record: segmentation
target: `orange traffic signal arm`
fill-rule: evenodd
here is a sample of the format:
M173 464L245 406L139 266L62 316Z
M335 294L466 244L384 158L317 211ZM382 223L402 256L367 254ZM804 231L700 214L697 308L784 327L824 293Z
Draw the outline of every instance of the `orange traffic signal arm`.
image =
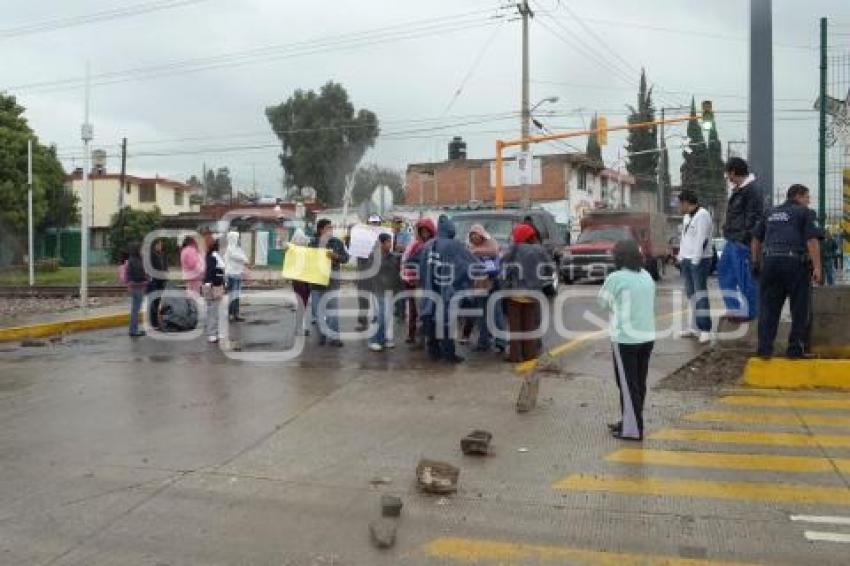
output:
M602 129L586 130L539 136L532 136L524 139L508 140L496 140L495 193L494 203L497 208L502 208L504 204L503 154L503 150L507 147L519 146L531 143L537 143L598 134L603 131L609 132L647 128L656 125L687 122L693 119L701 119L702 115L698 114L694 116L681 117L610 127Z

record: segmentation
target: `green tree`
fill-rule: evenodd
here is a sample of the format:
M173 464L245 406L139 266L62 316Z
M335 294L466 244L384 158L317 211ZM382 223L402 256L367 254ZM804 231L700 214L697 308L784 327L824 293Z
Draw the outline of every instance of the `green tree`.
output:
M588 158L593 161L602 164L603 162L601 148L597 134L591 134L588 138L587 142L586 153ZM590 130L596 130L598 122L598 115L596 113L591 121Z
M629 155L627 161L627 171L636 178L636 189L651 192L657 192L658 186L656 174L659 160L657 136L657 126L629 130L628 141L626 148ZM636 107L628 105L629 113L628 124L636 124L655 121L655 109L652 99L652 88L648 87L645 70L642 70L637 103Z
M369 198L376 187L380 185L387 185L392 191L395 203L402 203L404 200L404 193L403 189L404 181L402 174L396 170L380 166L376 164L371 164L358 168L354 175L354 186L352 192L352 200L354 205L358 205Z
M209 202L229 202L233 191L232 179L231 178L229 168L225 166L214 169L207 170L203 185L205 190L206 200ZM197 181L194 177L189 180L190 185L193 178Z
M298 188L313 187L317 193L318 200L327 204L339 204L343 197L346 176L353 172L368 148L373 146L379 132L378 118L374 113L365 109L355 110L344 87L339 83L328 82L318 92L298 90L283 103L266 108L266 115L274 132L282 142L281 164L287 176L288 183Z
M702 128L696 113L695 101L692 99L690 118L688 122L687 131L688 142L683 152L683 162L680 169L682 188L695 191L699 196L701 200L705 200L706 196L707 180L709 176L709 163L708 150Z
M28 230L27 181L27 139L33 139L33 222L35 227L44 227L51 195L55 196L64 186L64 171L56 155L55 149L41 144L24 116L25 109L18 104L14 96L0 93L0 231L11 245L5 245L2 253L7 261L19 259L25 251ZM73 199L65 199L63 205L65 212L61 222L67 222L76 218L76 208Z
M150 232L161 227L162 222L160 209L156 207L150 211L136 210L126 207L121 211L112 216L110 225L109 244L109 253L112 261L117 262L122 254L126 252L130 243L142 244L146 235Z

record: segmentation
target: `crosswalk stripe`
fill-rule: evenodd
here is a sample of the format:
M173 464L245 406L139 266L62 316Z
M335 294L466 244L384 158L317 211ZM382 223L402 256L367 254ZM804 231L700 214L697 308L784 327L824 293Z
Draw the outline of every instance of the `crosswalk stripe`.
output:
M621 449L607 456L606 461L629 464L722 469L775 471L793 473L820 473L840 471L850 473L850 459L831 459L816 457L749 454L738 454L711 452L677 451L646 449Z
M663 429L652 434L648 438L652 440L703 442L711 443L748 444L800 447L850 447L850 435L830 435L795 433L777 432L709 430L697 429Z
M563 546L551 546L516 543L488 540L446 537L436 539L426 544L423 549L425 554L432 558L467 563L477 563L488 562L498 564L503 564L523 562L562 564L566 563L577 566L701 566L742 566L742 563L685 558L624 552L610 552Z
M846 525L850 525L850 517L824 516L800 515L791 515L790 520L797 522L805 522L819 524Z
M720 402L727 405L788 408L817 409L837 409L850 410L850 399L833 399L797 397L788 398L784 397L778 397L756 396L751 395L749 396L726 396L720 398Z
M574 474L556 482L552 488L562 491L576 491L609 492L633 495L668 496L773 502L787 502L813 504L850 505L850 490L845 487L837 487L758 482L734 482L680 479L650 476L638 477L620 477L601 475Z
M813 531L805 531L804 534L805 538L812 541L818 541L842 543L850 543L850 534L837 533Z
M717 411L699 411L685 416L684 420L695 422L714 422L744 424L756 424L798 426L802 425L820 427L850 427L850 417L808 413L799 413L783 412L775 413L763 412L744 413Z

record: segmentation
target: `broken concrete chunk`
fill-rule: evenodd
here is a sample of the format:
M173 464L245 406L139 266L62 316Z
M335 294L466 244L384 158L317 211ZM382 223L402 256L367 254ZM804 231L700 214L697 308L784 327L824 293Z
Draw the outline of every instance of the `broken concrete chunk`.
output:
M461 450L466 455L487 455L489 451L490 442L492 438L492 434L490 432L482 430L473 430L473 431L461 439Z
M370 522L369 527L372 543L378 548L385 549L390 548L395 544L397 528L394 521L387 519L380 519L375 521Z
M457 485L460 469L448 463L426 459L422 459L418 464L416 470L418 485L424 492L439 494L453 493L457 491Z
M382 517L398 517L400 516L403 505L401 498L394 496L385 494L381 496Z

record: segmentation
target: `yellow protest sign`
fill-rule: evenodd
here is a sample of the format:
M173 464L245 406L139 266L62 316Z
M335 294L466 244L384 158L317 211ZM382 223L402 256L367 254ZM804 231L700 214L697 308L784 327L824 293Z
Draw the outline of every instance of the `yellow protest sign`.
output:
M327 254L327 248L316 248L294 245L290 244L286 249L282 271L282 276L287 279L305 282L323 286L327 286L330 280L331 268L331 261Z

